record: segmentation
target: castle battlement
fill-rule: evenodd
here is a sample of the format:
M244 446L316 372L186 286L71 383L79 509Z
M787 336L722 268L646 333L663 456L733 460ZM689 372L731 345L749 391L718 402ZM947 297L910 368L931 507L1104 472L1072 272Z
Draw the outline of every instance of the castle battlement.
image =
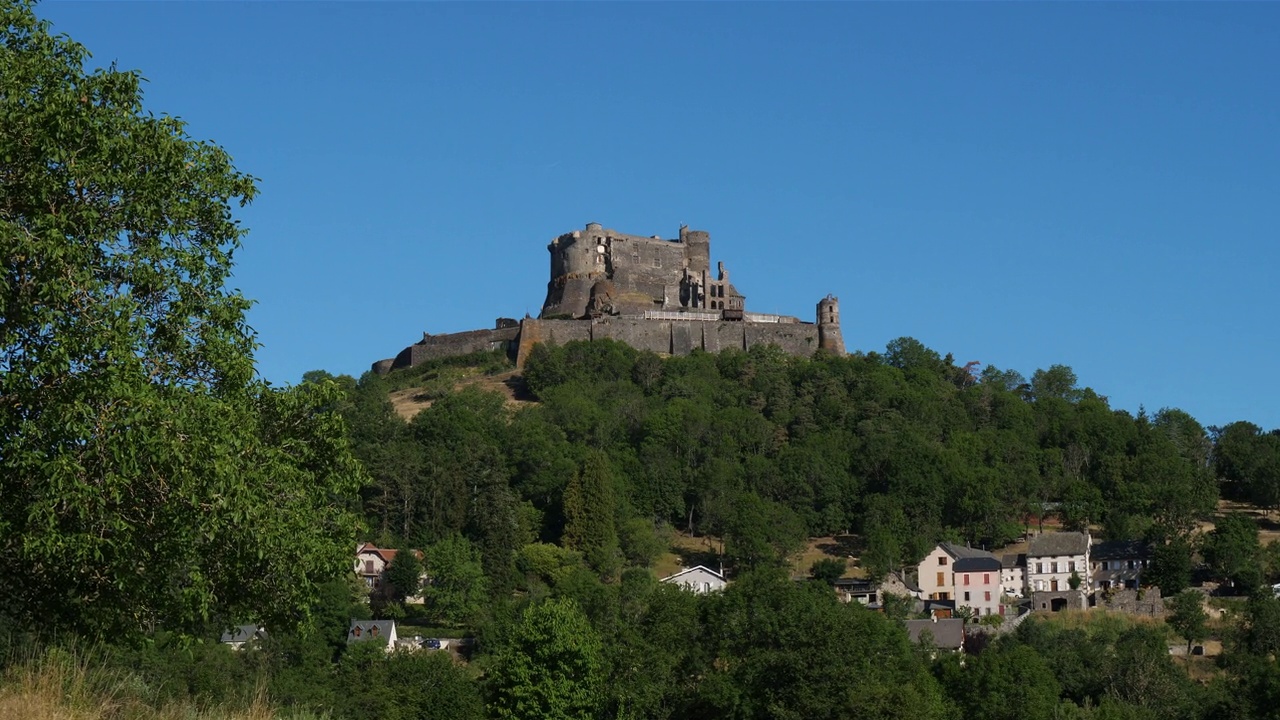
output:
M731 283L723 262L710 272L710 233L681 227L677 239L625 234L592 222L583 229L559 235L548 244L550 271L546 297L539 317L517 321L500 317L494 329L425 337L396 356L373 364L373 371L382 373L434 359L503 348L522 366L532 346L540 342L564 343L573 340L615 339L641 349L667 354L687 354L696 348L712 352L730 348L746 349L756 345L775 345L792 354L808 355L820 349L842 355L844 351L837 298L829 295L817 304L815 323L804 322L795 317L748 312L745 296Z

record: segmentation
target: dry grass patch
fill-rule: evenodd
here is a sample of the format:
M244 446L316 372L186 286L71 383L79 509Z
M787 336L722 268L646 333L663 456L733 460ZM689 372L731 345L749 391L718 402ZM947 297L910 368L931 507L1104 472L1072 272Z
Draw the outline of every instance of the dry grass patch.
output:
M791 557L792 575L797 576L808 576L813 565L820 560L833 559L845 562L845 570L842 576L852 578L866 578L866 570L860 566L858 557L859 549L859 539L853 535L838 535L813 538L809 540L804 550Z
M516 370L493 374L485 374L481 368L446 368L441 369L421 386L391 391L388 396L394 411L407 421L429 407L446 392L452 392L470 386L476 386L484 391L498 393L504 397L506 406L510 409L518 409L536 402L525 386L522 374Z

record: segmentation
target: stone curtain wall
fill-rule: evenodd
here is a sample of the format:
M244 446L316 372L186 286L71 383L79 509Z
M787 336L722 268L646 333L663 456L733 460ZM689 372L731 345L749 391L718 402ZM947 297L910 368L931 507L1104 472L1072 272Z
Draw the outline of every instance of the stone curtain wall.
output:
M503 349L515 357L518 367L522 367L534 345L544 342L562 345L575 340L612 339L642 350L671 355L686 355L697 349L715 353L728 349L746 350L752 347L773 345L792 355L808 357L819 348L819 330L817 325L805 323L762 323L719 321L678 321L630 318L605 317L597 320L546 320L526 318L516 327L429 336L403 350L392 360L382 360L373 364L372 369L380 375L395 369L412 367L430 360L479 352Z
M1163 617L1165 612L1164 602L1159 587L1146 587L1140 591L1125 589L1113 589L1109 591L1098 590L1093 593L1093 603L1096 607L1150 617Z
M390 370L411 367L433 359L466 355L476 352L506 349L510 353L510 346L521 335L519 326L489 330L478 330L425 337L423 341L405 348L388 365L388 361L380 361L374 364L372 369L379 374L384 374Z
M745 350L755 346L776 345L789 354L807 357L818 349L818 329L816 325L800 323L786 324L771 323L678 321L608 317L597 320L546 320L524 319L517 360L517 367L522 367L534 344L541 342L565 343L571 340L611 339L625 343L637 349L672 355L687 355L695 349L716 352L732 348Z

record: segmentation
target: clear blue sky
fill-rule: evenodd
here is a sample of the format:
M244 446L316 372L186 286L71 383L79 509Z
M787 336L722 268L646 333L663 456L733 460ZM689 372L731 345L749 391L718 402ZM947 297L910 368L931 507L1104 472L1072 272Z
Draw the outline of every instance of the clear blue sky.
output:
M711 232L713 259L725 262L752 309L811 317L816 300L830 291L840 297L848 348L880 351L893 337L912 336L940 352L1024 372L1063 363L1120 409L1181 407L1209 426L1246 418L1269 429L1280 426L1280 282L1280 4L1157 3L1091 4L569 4L49 3L37 11L94 52L94 62L143 70L149 109L185 117L193 135L227 147L240 169L261 178L261 196L242 216L250 229L234 280L257 304L249 318L262 343L258 369L274 383L295 383L308 368L358 375L422 335L488 327L495 317L537 314L546 289L549 239L593 220L627 233L673 235L681 223Z

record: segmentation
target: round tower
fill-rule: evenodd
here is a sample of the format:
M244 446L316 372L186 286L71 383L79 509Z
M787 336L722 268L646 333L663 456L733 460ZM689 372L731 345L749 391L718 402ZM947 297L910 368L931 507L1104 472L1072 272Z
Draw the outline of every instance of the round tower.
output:
M819 341L819 348L840 355L845 355L845 350L840 323L838 298L830 294L818 302L816 311Z
M547 295L541 313L541 318L556 317L580 318L586 314L592 286L597 278L605 274L607 255L608 250L606 232L598 222L587 223L585 231L575 231L559 236L548 245L551 262L550 278Z

